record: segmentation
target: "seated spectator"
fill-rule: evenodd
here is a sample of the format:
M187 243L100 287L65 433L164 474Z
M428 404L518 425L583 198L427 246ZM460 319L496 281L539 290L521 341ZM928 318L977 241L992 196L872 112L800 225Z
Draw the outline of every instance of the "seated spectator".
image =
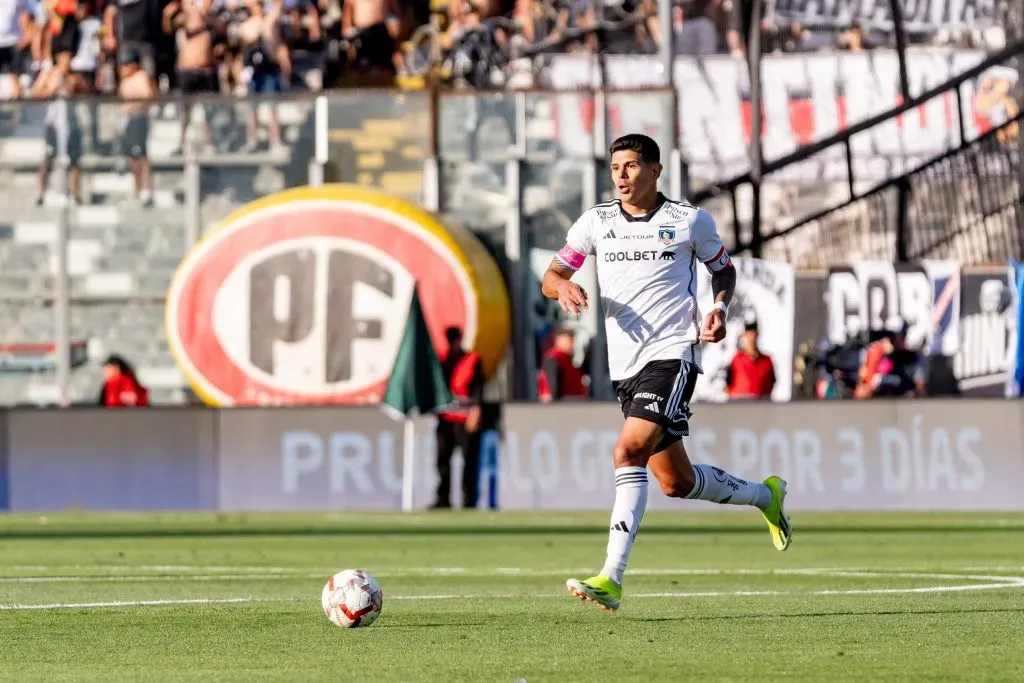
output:
M726 392L731 400L756 399L770 399L776 380L772 359L758 348L759 331L757 322L748 322L740 341L740 347L729 364L726 374Z
M104 362L103 371L105 380L99 398L99 404L107 408L120 407L145 407L149 405L148 396L148 391L139 381L132 366L123 358L117 355L112 355Z
M867 347L864 361L859 374L859 384L855 392L855 398L865 399L883 396L921 396L926 394L926 380L921 355L906 346L906 333L908 328L905 323L898 331L884 336Z

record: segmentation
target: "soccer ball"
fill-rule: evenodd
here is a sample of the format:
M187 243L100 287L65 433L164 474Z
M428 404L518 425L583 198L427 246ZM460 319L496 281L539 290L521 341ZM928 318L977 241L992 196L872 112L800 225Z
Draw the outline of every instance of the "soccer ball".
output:
M322 604L325 614L330 621L341 628L349 628L369 626L377 619L382 609L383 593L377 581L369 572L348 569L337 573L328 580L322 591Z

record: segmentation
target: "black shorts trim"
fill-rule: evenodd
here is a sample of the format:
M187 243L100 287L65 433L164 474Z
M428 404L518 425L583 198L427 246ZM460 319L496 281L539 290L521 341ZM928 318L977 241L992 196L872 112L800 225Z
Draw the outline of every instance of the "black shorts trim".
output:
M692 414L689 406L700 370L695 363L683 359L653 361L647 364L633 377L613 383L624 417L634 417L655 423L664 430L665 435L655 452L659 451L689 435L689 420Z

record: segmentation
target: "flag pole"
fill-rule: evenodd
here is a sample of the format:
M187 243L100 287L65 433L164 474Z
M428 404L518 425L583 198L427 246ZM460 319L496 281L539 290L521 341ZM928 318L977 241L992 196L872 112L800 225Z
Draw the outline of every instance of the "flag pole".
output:
M402 495L402 512L411 512L413 508L414 479L415 473L415 423L411 417L406 417L404 421Z

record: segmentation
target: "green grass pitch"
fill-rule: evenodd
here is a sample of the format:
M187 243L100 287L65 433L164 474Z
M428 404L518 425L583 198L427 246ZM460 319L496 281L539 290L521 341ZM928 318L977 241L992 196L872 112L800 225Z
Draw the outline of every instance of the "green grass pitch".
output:
M455 512L439 514L80 515L0 515L0 679L16 681L581 681L1023 681L1024 666L1024 514L794 513L794 543L786 554L775 551L761 517L752 511L705 512L649 512L636 540L622 608L613 615L571 598L563 587L567 577L586 577L603 562L608 514ZM385 592L383 615L370 628L341 630L328 623L319 605L321 587L331 572L358 567L376 574Z

